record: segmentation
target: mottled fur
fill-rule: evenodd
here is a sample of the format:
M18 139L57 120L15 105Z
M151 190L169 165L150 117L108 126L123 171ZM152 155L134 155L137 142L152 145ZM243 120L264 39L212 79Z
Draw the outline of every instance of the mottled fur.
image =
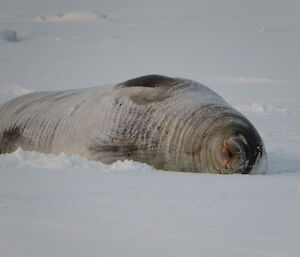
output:
M147 163L159 169L196 172L235 173L248 173L263 165L266 159L264 147L260 137L250 122L242 115L231 107L217 94L205 86L190 80L173 78L157 75L150 75L129 80L116 85L86 89L55 92L46 92L29 94L12 100L0 107L0 153L12 152L19 147L29 150L58 154L64 152L71 154L79 154L91 160L99 160L105 163L128 159Z

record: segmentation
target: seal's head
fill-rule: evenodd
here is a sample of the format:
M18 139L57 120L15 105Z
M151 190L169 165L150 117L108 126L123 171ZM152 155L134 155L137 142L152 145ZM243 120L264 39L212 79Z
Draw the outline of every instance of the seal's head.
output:
M214 167L218 172L228 174L234 173L249 174L249 173L254 174L263 173L265 169L263 161L265 157L265 152L264 147L262 141L257 133L253 127L244 126L235 122L231 122L231 124L227 124L223 129L224 132L220 136L216 136L212 142L210 156Z
M261 174L265 172L266 168L266 155L263 143L258 133L248 120L242 116L233 117L226 117L222 118L207 131L207 135L204 141L205 149L201 149L200 156L200 166L204 165L209 168L209 172L228 174L238 173L241 174Z

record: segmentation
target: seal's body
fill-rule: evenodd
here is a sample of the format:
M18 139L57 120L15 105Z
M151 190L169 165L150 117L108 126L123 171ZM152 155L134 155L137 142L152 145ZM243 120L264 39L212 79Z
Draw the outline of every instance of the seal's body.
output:
M0 106L0 153L7 153L15 151L19 147L28 150L58 154L62 152L70 154L79 154L91 160L99 160L105 163L128 159L147 163L159 169L193 172L234 173L262 173L266 168L266 156L264 146L260 137L256 130L245 117L226 103L221 97L205 86L191 80L172 78L156 75L151 75L129 80L120 84L116 85L78 90L72 90L57 92L45 92L28 94L14 99Z

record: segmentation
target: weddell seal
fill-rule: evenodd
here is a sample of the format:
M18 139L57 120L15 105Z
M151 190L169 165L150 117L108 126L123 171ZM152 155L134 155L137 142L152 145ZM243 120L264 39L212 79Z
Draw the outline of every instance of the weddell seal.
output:
M20 96L0 106L0 153L10 153L20 147L27 150L58 154L64 152L68 154L79 154L91 160L97 160L109 164L115 161L127 159L146 163L158 169L188 172L207 172L228 174L232 173L251 174L263 173L266 169L266 154L262 140L255 128L243 115L234 109L217 94L204 85L191 80L154 75L149 75L129 80L119 84L85 89L50 92L41 92Z

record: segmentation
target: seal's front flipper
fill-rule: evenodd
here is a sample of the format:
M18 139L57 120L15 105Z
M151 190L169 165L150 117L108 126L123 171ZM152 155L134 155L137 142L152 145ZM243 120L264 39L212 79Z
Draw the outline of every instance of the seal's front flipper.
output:
M10 153L15 151L16 150L21 146L25 139L24 138L22 135L23 130L21 127L15 126L13 127L7 128L5 129L0 137L0 154Z
M88 149L92 157L92 159L99 160L104 163L109 164L118 160L124 160L128 159L132 160L136 159L133 157L136 156L138 151L140 150L135 144L123 142L122 143L118 142L119 143L98 143L100 144L95 143L90 145Z

